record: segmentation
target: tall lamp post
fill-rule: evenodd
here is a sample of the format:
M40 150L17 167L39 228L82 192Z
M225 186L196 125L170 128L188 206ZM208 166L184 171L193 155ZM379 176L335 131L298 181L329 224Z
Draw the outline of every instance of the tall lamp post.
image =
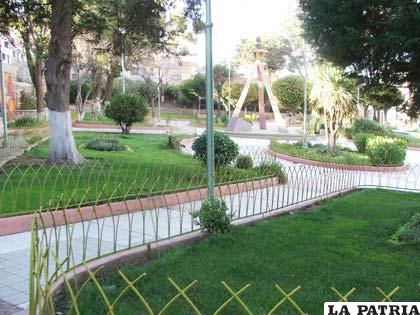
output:
M213 198L214 194L215 179L214 170L214 131L213 127L214 119L213 114L214 110L213 89L213 61L212 36L213 24L211 18L211 0L206 0L206 18L205 27L206 49L206 110L207 144L207 177L208 199Z
M8 145L8 141L7 120L7 109L5 93L4 86L3 67L2 46L1 41L0 43L0 94L1 96L0 101L2 106L2 110L3 130L3 147L7 147Z
M308 78L307 61L307 57L306 44L304 44L304 49L303 53L304 57L304 111L303 130L304 134L303 141L303 147L306 148L308 147L307 140L307 121L308 101Z

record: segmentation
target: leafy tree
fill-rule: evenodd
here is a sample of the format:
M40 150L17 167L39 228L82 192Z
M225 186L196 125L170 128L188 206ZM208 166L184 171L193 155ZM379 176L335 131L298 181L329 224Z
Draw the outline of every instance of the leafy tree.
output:
M110 104L105 107L105 115L116 122L120 126L123 133L128 134L130 131L131 127L134 123L143 121L146 115L148 114L147 101L143 96L135 94L121 94L111 97Z
M245 107L246 106L256 106L258 103L258 87L256 83L250 85L250 87L246 98L244 102ZM245 84L237 82L233 82L231 85L231 98L232 104L234 107L237 103L244 88ZM223 93L223 98L227 100L229 95L229 90L227 85L225 84L223 88L222 95Z
M404 102L404 98L401 92L397 87L389 85L383 84L378 84L368 89L365 95L365 103L374 107L375 113L375 120L379 120L379 116L378 112L383 109L385 116L385 122L387 119L387 114L388 110L394 107L399 108Z
M353 94L356 88L355 82L346 75L343 70L327 63L316 66L310 98L313 103L313 107L320 114L324 121L329 153L335 153L336 141L339 131L343 128L350 127L352 122L357 114L358 109Z
M302 76L294 75L290 75L273 82L273 92L278 99L280 103L280 107L288 111L293 113L302 109L304 104L304 79Z
M229 77L229 69L227 65L223 64L218 64L214 66L214 87L216 96L217 110L217 116L220 120L221 115L220 108L221 104L224 104L227 110L227 106L231 106L223 99L223 88L226 83L228 83ZM233 77L234 76L234 72L231 68L231 77Z
M36 97L37 109L38 113L42 112L45 105L44 94L45 94L44 85L44 71L50 36L49 27L51 14L51 10L47 0L5 0L5 4L3 2L1 11L9 14L8 20L11 27L19 32L25 51L26 59L30 76L34 87ZM4 31L7 31L6 27Z
M416 0L391 1L387 0L361 0L357 1L337 0L300 0L302 12L301 18L303 22L306 38L323 58L348 69L355 75L362 76L368 85L373 85L382 82L389 85L400 85L407 82L411 93L411 105L408 111L410 115L417 116L420 111L420 43L420 3Z
M167 10L174 6L173 2L169 3L151 0L122 1L114 0L93 1L81 0L48 0L47 4L51 7L50 24L50 40L46 64L47 104L49 111L49 121L51 133L51 146L49 156L50 162L63 162L73 164L82 163L84 160L77 151L72 133L71 118L69 107L70 73L72 62L72 42L76 34L89 31L96 34L100 40L104 34L108 34L107 39L111 38L111 44L107 46L112 56L121 55L123 39L123 33L135 39L137 44L145 42L160 43L165 40L166 33L159 24ZM2 22L6 27L16 21L16 15L24 9L22 0L7 0L2 2L0 13ZM184 0L185 6L185 15L190 18L196 19L200 16L201 0ZM33 0L39 5L43 0ZM120 10L121 6L125 10ZM112 70L112 75L116 74Z
M206 93L206 79L204 75L200 74L196 74L193 78L185 80L181 83L179 89L181 102L191 105L197 104L197 116L200 112L201 102L205 99Z

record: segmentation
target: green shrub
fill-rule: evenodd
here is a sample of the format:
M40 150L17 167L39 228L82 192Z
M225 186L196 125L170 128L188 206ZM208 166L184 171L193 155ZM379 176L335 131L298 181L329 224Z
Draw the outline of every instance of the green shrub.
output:
M407 223L399 228L396 233L392 236L391 240L400 243L415 243L420 242L420 212L414 215Z
M166 101L172 102L176 102L179 98L179 93L180 95L179 88L179 87L175 85L167 85L169 86L165 86L163 90L164 92L164 96Z
M120 143L117 139L105 138L99 138L92 140L86 144L86 148L91 150L102 151L125 151L127 150L126 146Z
M370 159L373 165L382 166L394 166L403 165L405 160L407 147L407 142L403 140L399 139L394 139L382 137L370 137L367 142L366 152Z
M229 117L226 115L222 115L220 119L220 123L224 125L225 126L227 126L229 122Z
M168 148L171 149L179 151L185 146L181 144L183 137L171 135L169 135L168 138Z
M130 131L131 127L134 123L143 121L145 117L148 113L147 102L146 98L140 95L134 94L119 94L121 95L116 95L111 98L110 104L105 107L105 115L116 123L121 127L123 133L128 134Z
M228 214L228 208L224 200L213 198L203 202L201 209L197 212L193 213L194 222L199 225L201 230L206 232L210 234L222 234L226 233L230 231L232 227L231 221L234 215Z
M261 177L265 177L272 176L277 177L279 181L279 183L286 183L287 181L287 176L283 169L283 167L274 161L265 161L261 163L260 164L260 165L254 168Z
M359 119L358 118L350 129L350 132L351 136L362 133L370 135L373 135L385 137L393 137L393 135L391 131L384 126L377 122L373 121L363 118Z
M359 153L365 153L369 136L367 134L361 133L359 134L355 134L353 137L353 141Z
M39 126L41 123L39 119L32 117L26 116L15 119L13 122L9 123L9 127L12 128L20 129L27 128L33 128Z
M251 156L247 155L239 155L236 161L236 168L243 169L252 169L253 167L253 160Z
M216 167L222 167L228 165L238 157L239 153L239 148L237 144L229 138L226 134L219 132L214 132L214 158ZM205 163L207 154L207 136L204 132L200 137L195 140L192 146L192 150L195 152L195 156L199 159Z

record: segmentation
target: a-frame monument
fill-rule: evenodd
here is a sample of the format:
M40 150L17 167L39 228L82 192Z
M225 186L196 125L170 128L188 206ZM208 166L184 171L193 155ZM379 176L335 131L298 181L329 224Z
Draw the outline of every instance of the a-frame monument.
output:
M230 122L228 126L228 130L235 130L239 122L238 118L252 83L255 74L255 70L257 71L259 116L259 123L261 131L267 129L265 114L264 87L265 86L274 115L275 121L279 128L286 128L286 122L281 116L278 105L279 103L278 99L273 94L268 73L266 70L263 58L268 51L262 49L261 39L258 36L256 43L255 58L255 62L252 67L243 90L237 103Z

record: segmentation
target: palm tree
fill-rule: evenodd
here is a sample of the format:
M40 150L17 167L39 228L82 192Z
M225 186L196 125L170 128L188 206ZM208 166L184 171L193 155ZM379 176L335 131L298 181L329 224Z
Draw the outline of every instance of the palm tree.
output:
M310 98L313 104L313 108L322 116L325 124L326 138L328 146L328 152L333 153L335 152L337 136L341 128L345 127L349 127L355 118L358 111L356 102L353 94L356 89L356 85L354 81L347 76L343 70L328 63L324 63L316 66Z

